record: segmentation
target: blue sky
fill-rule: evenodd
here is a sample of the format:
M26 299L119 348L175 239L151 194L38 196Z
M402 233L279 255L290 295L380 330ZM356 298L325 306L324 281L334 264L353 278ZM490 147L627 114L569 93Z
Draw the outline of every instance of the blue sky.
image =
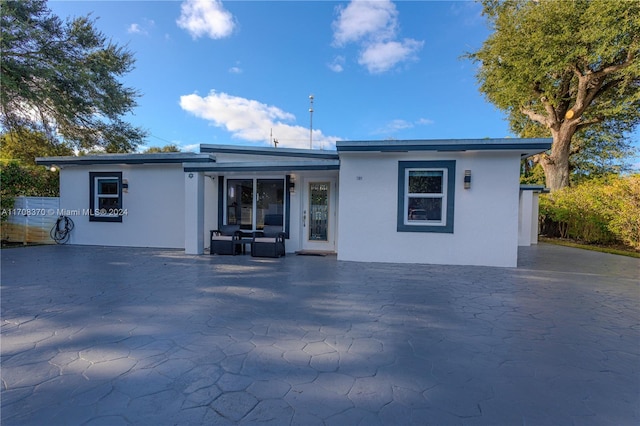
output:
M115 43L127 46L136 56L136 68L122 79L123 83L140 91L139 106L127 120L149 132L145 147L175 144L185 150L195 151L200 143L269 146L277 138L280 147L308 148L310 144L310 95L314 95L313 116L313 148L333 149L337 140L414 139L512 137L504 114L487 102L479 92L475 78L475 64L460 57L466 52L477 50L489 33L480 5L471 1L271 1L50 1L49 8L62 18L92 14L100 30Z

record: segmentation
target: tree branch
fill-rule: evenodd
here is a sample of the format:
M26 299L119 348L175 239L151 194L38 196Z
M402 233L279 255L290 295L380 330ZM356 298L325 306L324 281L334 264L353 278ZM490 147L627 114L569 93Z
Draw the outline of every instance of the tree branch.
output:
M599 123L603 121L603 119L599 117L598 117L587 120L581 121L576 127L576 131L589 126L595 124Z
M604 76L615 72L625 68L629 66L633 63L635 56L633 49L629 49L627 56L624 62L620 64L612 65L606 67L592 74L592 78L600 78Z
M521 106L520 111L521 113L527 116L532 120L537 122L545 126L549 127L548 121L549 123L549 121L547 117L532 110Z

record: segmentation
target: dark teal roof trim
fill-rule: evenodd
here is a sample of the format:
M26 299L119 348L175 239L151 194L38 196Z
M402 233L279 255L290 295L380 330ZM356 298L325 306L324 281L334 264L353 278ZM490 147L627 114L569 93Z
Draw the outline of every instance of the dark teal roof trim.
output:
M60 166L71 165L97 165L120 164L173 164L215 162L215 159L209 155L190 153L156 153L152 154L105 154L81 156L49 157L40 157L36 158L36 164L48 166L56 165Z
M284 148L262 147L254 147L227 145L222 145L200 144L200 153L222 153L233 154L256 155L261 155L285 157L316 158L314 159L338 159L338 153L335 151L327 151L302 149Z
M537 191L541 192L546 193L550 192L548 188L547 188L543 185L520 185L520 190L523 191Z
M420 151L471 151L494 150L516 150L528 152L533 151L541 152L550 149L552 140L547 138L524 139L514 138L504 138L502 139L460 139L438 140L403 140L381 141L337 141L336 146L338 152L397 152Z
M340 164L338 160L312 162L281 162L227 163L199 164L184 165L184 172L216 172L220 173L231 172L266 172L281 171L285 172L317 170L321 171L334 170L339 170Z

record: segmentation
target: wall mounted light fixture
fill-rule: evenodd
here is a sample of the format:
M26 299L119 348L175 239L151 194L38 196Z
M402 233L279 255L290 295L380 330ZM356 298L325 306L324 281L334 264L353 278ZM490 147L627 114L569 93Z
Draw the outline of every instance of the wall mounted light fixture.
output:
M290 175L288 185L288 189L291 194L294 194L295 192L295 175Z
M471 185L471 170L465 170L464 175L464 189L470 189Z

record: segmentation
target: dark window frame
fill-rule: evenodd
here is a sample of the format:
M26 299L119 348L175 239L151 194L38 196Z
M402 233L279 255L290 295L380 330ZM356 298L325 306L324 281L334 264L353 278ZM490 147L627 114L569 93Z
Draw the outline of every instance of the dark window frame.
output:
M122 214L115 215L111 216L95 215L95 212L98 206L95 205L96 191L97 191L96 184L96 178L109 178L118 180L118 198L117 209L122 212L123 206L122 191L123 187L122 182L122 172L89 172L89 179L90 180L89 187L90 191L89 198L89 209L90 213L89 217L89 221L94 222L122 222Z
M398 164L398 198L397 221L397 232L420 232L443 233L454 233L455 184L456 160L439 160L437 161L400 161ZM408 213L405 203L405 196L408 189L405 185L405 178L407 169L419 169L427 171L434 170L447 170L446 189L444 196L446 204L446 213L444 225L436 225L428 223L405 224L405 218Z
M253 222L256 221L257 230L263 229L257 224L258 218L259 203L256 197L260 181L275 181L282 182L283 198L283 214L275 214L280 217L270 217L271 225L282 226L288 239L290 224L290 190L291 180L290 175L286 175L284 178L276 176L272 177L254 176L256 177L243 177L227 176L227 177L220 175L218 183L218 227L229 224L228 210L229 211L228 201L229 181L235 181L252 180L252 225L251 229L242 229L243 232L253 232ZM264 219L271 215L265 215Z

